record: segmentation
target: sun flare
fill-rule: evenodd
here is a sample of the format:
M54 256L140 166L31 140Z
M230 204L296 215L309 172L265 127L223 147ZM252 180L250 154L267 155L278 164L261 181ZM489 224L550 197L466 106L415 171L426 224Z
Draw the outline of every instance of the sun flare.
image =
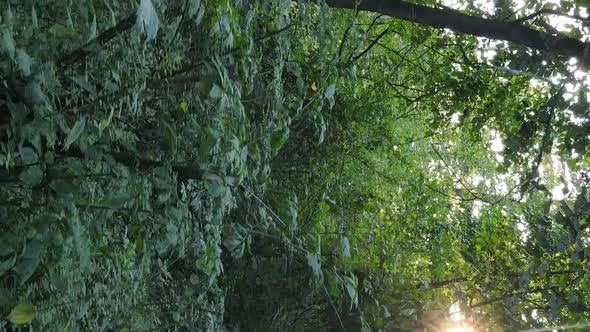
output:
M455 326L457 327L452 327L447 329L447 332L473 332L473 330L471 327L463 326Z

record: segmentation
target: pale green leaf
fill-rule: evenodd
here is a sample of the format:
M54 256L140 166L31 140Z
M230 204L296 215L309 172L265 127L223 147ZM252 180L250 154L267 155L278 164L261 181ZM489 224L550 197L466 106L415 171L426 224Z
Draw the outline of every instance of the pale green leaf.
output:
M64 146L64 150L67 150L71 145L73 143L78 139L84 130L86 122L86 117L82 116L74 125L70 130L67 136Z
M328 99L333 98L335 91L336 86L333 82L333 84L330 84L326 90L324 96Z
M34 5L32 8L31 19L32 27L36 29L37 27L38 29L38 19L36 11Z
M89 41L93 39L97 36L97 23L96 16L93 16L93 20L90 27L89 37L88 35L87 41Z
M35 311L33 305L22 303L20 303L12 309L9 315L9 319L11 323L18 325L28 324L34 319L35 315Z
M146 42L155 39L158 31L159 25L159 20L156 12L151 0L141 0L137 13L136 24L140 32L146 32L147 37Z
M23 49L19 49L17 52L17 58L16 58L18 65L19 68L25 76L29 76L31 74L31 70L32 62L31 58Z
M2 39L0 40L2 48L9 56L12 60L14 58L15 50L15 42L13 38L12 34L8 29L4 28L2 28Z
M345 283L345 287L349 296L351 300L351 308L358 305L357 280L353 278L345 276L344 279L343 277Z
M344 257L349 257L351 256L350 249L350 245L349 241L347 237L343 237L341 240L341 244Z
M306 257L308 265L310 266L314 275L314 276L318 277L320 276L321 268L321 264L316 254L311 253L307 253Z
M222 96L223 92L223 90L216 84L215 83L211 89L209 94L211 98L218 98Z

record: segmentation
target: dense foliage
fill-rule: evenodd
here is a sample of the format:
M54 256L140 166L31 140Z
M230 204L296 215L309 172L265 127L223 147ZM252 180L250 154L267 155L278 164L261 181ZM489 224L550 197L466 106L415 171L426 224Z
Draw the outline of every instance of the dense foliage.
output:
M586 188L590 164L586 59L567 59L512 43L488 40L372 13L301 1L193 0L58 1L0 0L0 331L23 327L46 331L244 330L311 331L325 330L364 331L418 330L441 331L464 324L478 331L587 327L590 314L590 239L589 228L590 194ZM465 13L544 30L553 36L588 39L585 1L562 1L560 7L531 0L524 5L507 0L492 3L463 1L451 5ZM447 1L424 0L413 3L449 10ZM556 16L574 22L554 28Z

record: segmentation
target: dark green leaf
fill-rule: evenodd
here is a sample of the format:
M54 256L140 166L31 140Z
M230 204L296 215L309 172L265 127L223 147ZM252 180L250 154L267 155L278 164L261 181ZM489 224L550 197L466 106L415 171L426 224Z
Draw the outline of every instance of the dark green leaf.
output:
M23 164L27 165L28 164L32 164L38 162L39 159L37 154L32 148L26 147L24 147L20 149L20 156L23 163Z
M28 166L23 172L20 173L19 178L26 184L30 186L34 186L38 184L42 181L43 177L43 172L40 166L38 165Z

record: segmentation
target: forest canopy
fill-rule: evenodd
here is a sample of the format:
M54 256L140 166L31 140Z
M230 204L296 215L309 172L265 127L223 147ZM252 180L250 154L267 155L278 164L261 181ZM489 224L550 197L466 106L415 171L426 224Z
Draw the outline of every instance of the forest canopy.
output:
M0 0L0 330L91 331L550 331L590 329L590 149L590 96L590 2L582 0L388 0L122 0Z

